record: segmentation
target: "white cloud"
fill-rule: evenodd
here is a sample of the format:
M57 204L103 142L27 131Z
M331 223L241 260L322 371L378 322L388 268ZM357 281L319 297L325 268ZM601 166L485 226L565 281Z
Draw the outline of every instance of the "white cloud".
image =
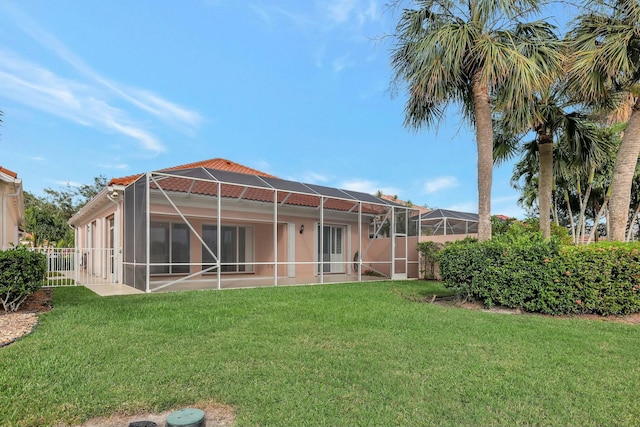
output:
M356 64L355 63L354 61L350 59L350 54L346 54L342 56L333 60L332 63L332 67L335 73L339 73L340 72L344 69L348 67L352 67Z
M459 203L456 203L448 206L443 209L458 211L460 212L464 212L477 213L478 210L477 206L477 202L463 202Z
M334 0L329 2L325 3L327 12L330 19L334 22L340 24L346 22L350 17L352 11L356 6L356 0Z
M313 184L325 183L329 181L329 177L325 175L314 172L307 172L302 175L300 182L308 183Z
M255 162L253 167L258 170L263 172L267 172L268 173L273 174L272 172L268 172L272 170L272 168L269 162L265 160L257 160L259 161Z
M124 170L128 169L129 167L130 166L124 163L117 163L115 164L98 164L97 166L101 168L107 169Z
M423 194L432 194L445 189L453 188L458 186L458 181L456 177L450 176L442 176L429 180L423 184Z
M251 3L249 6L251 10L255 13L269 26L273 25L277 17L280 16L285 18L296 27L300 29L312 29L317 26L316 22L312 19L304 14L295 12L276 6L271 5L267 6L261 3Z
M332 24L337 25L352 25L354 21L361 27L367 23L376 21L379 17L378 10L378 6L376 0L337 0L327 1L325 0L320 3L325 9L327 17Z
M351 179L340 183L339 187L348 190L357 191L369 194L375 194L379 191L382 191L383 194L399 194L399 189L392 187L382 187L376 182L364 179Z
M23 59L11 52L0 48L0 56L4 57L0 65L0 92L5 96L23 104L69 120L84 126L90 126L99 128L103 130L122 134L137 140L144 149L156 152L164 151L164 146L151 134L133 122L124 111L109 105L106 101L102 100L102 94L92 86L60 77L50 71Z
M4 59L0 64L0 90L4 95L22 103L86 126L94 126L105 130L117 132L139 141L144 149L156 152L163 151L164 147L153 135L138 124L124 110L114 107L111 98L116 97L178 129L189 135L193 135L195 129L202 121L202 117L196 112L180 106L167 100L148 90L121 85L101 75L86 64L55 37L41 28L33 21L5 2L3 8L24 33L72 67L80 74L82 80L68 79L23 58L14 52L0 48L0 56Z

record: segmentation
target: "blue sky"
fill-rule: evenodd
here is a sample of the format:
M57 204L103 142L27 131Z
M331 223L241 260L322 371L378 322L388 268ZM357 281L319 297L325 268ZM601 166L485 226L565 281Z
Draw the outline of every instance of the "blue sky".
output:
M27 0L18 2L0 0L0 108L4 113L0 142L3 147L0 165L17 172L26 190L41 195L43 188L90 183L96 175L118 177L218 157L226 158L286 179L375 193L378 189L419 205L468 211L477 210L476 155L474 135L454 110L438 128L415 132L403 127L405 95L390 94L389 40L379 38L393 30L397 18L385 6L388 0L256 0L128 1ZM495 168L491 212L521 217L525 214L517 205L518 194L509 185L512 165Z

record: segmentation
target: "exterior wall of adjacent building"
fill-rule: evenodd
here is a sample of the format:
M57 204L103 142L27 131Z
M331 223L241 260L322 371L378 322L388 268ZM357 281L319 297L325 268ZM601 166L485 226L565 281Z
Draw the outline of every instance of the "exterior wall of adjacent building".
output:
M24 216L23 193L21 180L4 174L0 171L0 249L5 250L10 248L19 244L20 240L20 227L24 220Z

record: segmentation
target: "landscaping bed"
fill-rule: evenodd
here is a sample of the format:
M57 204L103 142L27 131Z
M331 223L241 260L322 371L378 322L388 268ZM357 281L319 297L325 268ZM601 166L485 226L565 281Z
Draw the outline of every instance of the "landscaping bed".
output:
M0 310L0 347L8 345L25 335L31 333L37 325L38 319L37 314L51 310L52 306L52 290L47 288L39 290L29 297L25 301L16 312L10 313L6 313Z

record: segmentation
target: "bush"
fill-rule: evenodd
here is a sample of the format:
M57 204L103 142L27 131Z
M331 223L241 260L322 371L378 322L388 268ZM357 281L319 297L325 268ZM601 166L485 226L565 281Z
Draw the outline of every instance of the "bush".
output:
M627 314L640 311L640 244L597 244L576 247L559 245L560 238L553 238L549 241L543 239L541 234L525 226L514 226L493 240L484 242L459 242L448 245L439 254L440 271L446 287L453 289L460 297L481 301L487 306L498 305L549 314L591 313L604 315Z
M437 278L436 272L437 254L442 248L443 244L437 242L427 241L418 243L418 251L420 255L420 272L425 280L433 280Z
M4 251L0 251L0 299L6 312L15 312L28 296L32 294L41 288L46 277L46 257L44 254L33 252L22 246L20 246Z

